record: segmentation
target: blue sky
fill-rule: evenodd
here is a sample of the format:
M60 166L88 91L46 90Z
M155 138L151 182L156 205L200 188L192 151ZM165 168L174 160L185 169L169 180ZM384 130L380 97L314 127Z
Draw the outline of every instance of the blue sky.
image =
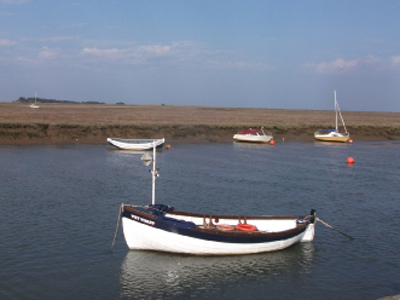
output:
M213 0L140 1L130 0L74 0L70 1L38 0L0 0L0 101L11 101L23 97L32 97L37 93L40 98L80 101L99 101L107 103L185 105L333 110L333 90L337 90L337 98L342 111L387 111L400 112L400 1L340 0L325 1Z

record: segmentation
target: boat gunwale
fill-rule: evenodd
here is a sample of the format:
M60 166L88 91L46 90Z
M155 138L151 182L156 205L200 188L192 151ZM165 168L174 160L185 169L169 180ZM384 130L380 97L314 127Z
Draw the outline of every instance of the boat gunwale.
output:
M190 230L203 233L215 235L232 237L233 236L243 238L250 238L267 237L275 239L279 237L290 235L296 236L304 232L307 228L307 226L312 222L308 221L302 224L296 223L296 227L285 230L272 232L266 231L238 231L240 230L229 231L219 230L215 228L203 228L198 226L195 228L190 229Z
M130 139L116 138L112 138L110 137L106 139L108 140L120 142L131 144L142 144L153 143L155 140L157 144L159 141L165 141L165 138L153 139Z
M144 217L148 218L152 220L155 220L156 218L156 216L151 214L146 213L141 211L128 206L124 206L124 210L128 210L129 212L137 214ZM138 207L140 207L139 205Z
M298 216L250 216L228 215L214 215L212 216L194 213L188 213L178 212L177 215L202 218L207 218L211 217L211 220L220 219L227 219L238 220L238 224L244 221L246 225L247 220L291 220L296 221L300 218L304 218L304 222L304 223L295 222L295 227L278 231L262 231L260 230L248 232L236 230L232 231L218 230L214 224L206 225L196 225L196 227L188 229L190 231L213 236L221 236L241 238L247 238L256 239L261 237L273 240L280 240L284 237L291 236L291 237L296 236L304 232L308 226L315 223L315 215ZM161 218L157 218L155 215L148 214L129 206L124 205L123 209L127 211L149 219L158 223L161 224L166 221L162 219L166 214L160 214ZM141 222L132 218L128 219L132 221L141 223ZM143 206L134 206L139 208L150 209ZM157 228L162 230L171 231L157 226ZM175 219L170 217L166 217L168 219ZM305 219L308 216L312 219ZM176 219L177 222L182 220ZM175 213L173 210L171 214Z
M290 220L295 220L306 216L300 215L235 215L209 214L195 213L179 211L172 210L166 213L172 215L204 218L203 217L215 219L237 219L241 218L243 220L247 219L248 220L254 220L258 219L265 220L275 220L273 219L281 220L285 219ZM144 208L146 209L150 209L146 206L134 205L124 204L123 207L129 210L140 211L134 208L137 207ZM153 216L150 213L149 216Z

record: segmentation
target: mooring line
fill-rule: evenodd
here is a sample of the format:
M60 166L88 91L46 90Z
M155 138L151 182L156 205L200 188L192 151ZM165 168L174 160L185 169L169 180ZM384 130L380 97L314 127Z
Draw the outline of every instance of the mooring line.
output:
M355 239L354 238L337 229L330 225L325 222L317 217L316 216L316 220L320 222L326 226L338 232L347 237L351 239Z
M118 231L120 220L121 214L124 204L122 203L119 210L118 219L116 228L113 240L112 245L110 249L110 252L112 252L116 238L117 233Z

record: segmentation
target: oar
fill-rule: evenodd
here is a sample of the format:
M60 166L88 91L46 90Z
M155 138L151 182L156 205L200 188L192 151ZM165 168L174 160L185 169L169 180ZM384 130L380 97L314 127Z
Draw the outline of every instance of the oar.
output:
M317 217L316 220L320 222L326 226L338 232L347 237L351 239L355 239L354 238L337 229L330 225L325 222Z
M111 252L112 252L116 238L117 233L118 231L120 220L121 214L124 204L121 204L119 211L117 224L113 240L112 245L110 251Z

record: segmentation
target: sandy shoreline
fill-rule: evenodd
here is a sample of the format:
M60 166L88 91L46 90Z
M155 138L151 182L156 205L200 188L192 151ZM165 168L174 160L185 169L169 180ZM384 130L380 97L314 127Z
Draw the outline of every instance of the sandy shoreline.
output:
M239 108L220 107L143 105L98 105L76 104L40 104L40 109L32 109L26 104L2 102L0 106L0 144L70 144L74 143L91 144L104 144L107 137L134 138L158 138L165 137L167 141L210 142L231 142L233 134L240 130L264 126L266 132L271 132L275 141L313 141L313 133L320 128L330 128L335 127L335 116L333 111L265 109ZM378 112L353 112L341 111L353 140L400 140L400 113Z

